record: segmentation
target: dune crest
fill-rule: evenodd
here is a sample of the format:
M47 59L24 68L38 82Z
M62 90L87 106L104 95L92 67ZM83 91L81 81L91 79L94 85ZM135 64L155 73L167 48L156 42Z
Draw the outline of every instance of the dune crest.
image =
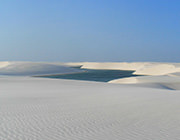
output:
M140 75L164 75L170 73L180 72L180 67L176 67L176 65L170 64L153 64L155 65L146 66L140 69L136 70L133 74Z
M129 63L125 62L121 63L117 62L80 62L78 63L65 63L68 65L72 65L70 66L77 65L82 65L81 69L82 68L87 69L102 69L117 70L136 70L141 68L145 65L146 65L150 64L145 62L143 63L144 62L140 63L141 62L133 63Z
M77 65L82 65L81 69L82 68L89 69L102 69L119 70L132 70L136 71L132 74L143 75L165 75L171 73L175 73L180 72L180 63L166 63L148 62L133 62L129 63L125 62L120 63L116 62L117 63L105 62L98 63L96 62L80 62L78 63L66 63L66 65L74 66Z

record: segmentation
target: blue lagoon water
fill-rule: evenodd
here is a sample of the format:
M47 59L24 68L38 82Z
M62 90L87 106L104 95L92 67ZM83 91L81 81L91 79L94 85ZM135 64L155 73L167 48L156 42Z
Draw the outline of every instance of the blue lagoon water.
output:
M81 68L82 72L70 74L51 75L47 76L40 76L43 77L50 78L65 79L82 80L90 81L107 82L112 80L121 78L137 76L132 74L134 71L115 70L94 70L86 69L82 69Z

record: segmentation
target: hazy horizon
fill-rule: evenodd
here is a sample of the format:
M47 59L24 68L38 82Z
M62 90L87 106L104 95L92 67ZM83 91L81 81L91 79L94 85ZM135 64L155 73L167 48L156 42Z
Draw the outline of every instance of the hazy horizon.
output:
M87 1L79 0L75 1L71 0L67 1L51 0L34 0L28 1L12 0L1 1L0 8L1 17L0 28L0 61L38 61L71 62L81 62L85 61L98 62L148 62L180 62L180 38L180 1L176 0L153 0L149 1L137 0L103 0L105 1L96 0Z

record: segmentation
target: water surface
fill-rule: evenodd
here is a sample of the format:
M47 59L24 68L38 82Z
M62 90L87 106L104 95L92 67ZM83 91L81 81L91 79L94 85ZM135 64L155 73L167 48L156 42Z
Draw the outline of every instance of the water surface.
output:
M137 76L132 74L134 71L115 70L96 70L84 69L80 69L83 71L79 73L67 74L53 75L45 76L41 76L44 77L49 78L66 79L81 80L92 81L107 82L112 80L121 78Z

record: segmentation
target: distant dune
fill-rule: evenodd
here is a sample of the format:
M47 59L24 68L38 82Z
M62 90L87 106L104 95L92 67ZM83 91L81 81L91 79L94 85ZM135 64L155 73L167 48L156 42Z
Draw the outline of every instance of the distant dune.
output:
M53 63L35 62L0 62L0 75L21 75L28 76L45 75L56 74L73 73L80 72L80 70L75 69L65 66L61 64Z
M0 75L17 76L39 76L48 75L61 74L76 73L81 72L81 70L73 68L74 67L79 67L87 69L98 69L119 70L134 70L133 74L140 75L144 75L142 76L135 77L116 79L111 81L108 83L129 84L145 84L155 88L159 87L160 84L162 86L160 87L178 90L180 89L180 63L165 63L145 62L141 62L125 63L127 62L119 63L114 63L106 62L102 63L94 62L90 62L68 63L60 63L52 62L54 63L46 62L11 62L5 61L7 62L0 62ZM153 84L154 86L151 85ZM146 85L141 85L144 86Z
M139 69L137 69L134 73L134 74L141 75L163 75L171 73L180 72L180 65L178 64L174 64L168 63L166 64L155 64L144 66L143 68Z
M79 67L87 69L99 69L118 70L134 70L133 74L140 75L165 75L173 73L179 73L180 71L180 63L161 63L147 62L143 62L125 63L127 62L119 63L113 63L107 62L101 63L93 62L89 62L69 63L64 63L36 62L10 62L6 61L8 62L0 62L0 75L37 75L42 74L40 75L48 74L52 74L71 73L78 72L80 71L71 67Z
M144 67L144 66L150 64L148 63L130 63L122 62L124 63L108 62L98 62L100 63L96 62L81 62L77 63L66 63L66 64L71 66L76 65L82 65L81 69L82 68L91 69L103 69L118 70L136 70L141 68Z
M127 62L119 63L111 63L103 62L105 63L89 62L83 62L81 63L67 63L67 65L72 66L79 65L83 66L80 68L93 69L104 69L123 70L134 70L134 73L132 74L139 75L144 75L142 76L135 77L116 79L109 82L109 83L124 84L132 84L136 85L147 86L155 88L160 88L169 89L180 90L180 63L166 63L146 62L141 62L125 63Z
M99 63L95 62L80 62L78 63L66 63L66 65L74 66L77 65L82 65L82 68L91 69L104 69L121 70L133 70L135 71L134 74L141 75L163 75L171 73L180 72L180 63L164 63L146 62L136 62L128 63L124 62L120 63L120 62L118 63L104 62Z

